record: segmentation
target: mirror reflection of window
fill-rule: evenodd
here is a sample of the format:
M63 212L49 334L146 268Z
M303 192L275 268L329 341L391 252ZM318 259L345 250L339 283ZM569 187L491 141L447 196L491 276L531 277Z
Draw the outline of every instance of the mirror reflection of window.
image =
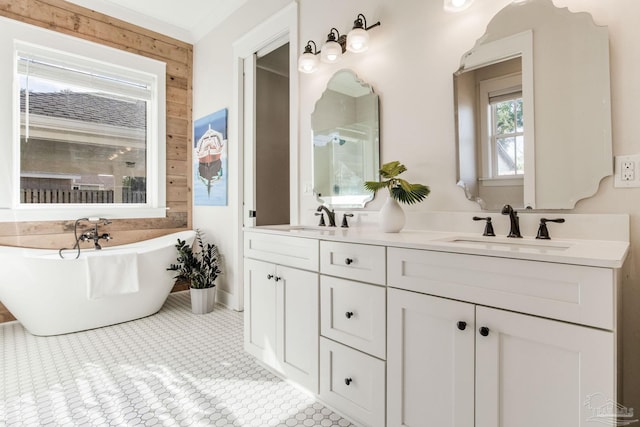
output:
M524 135L523 104L521 91L517 92L490 98L491 119L492 123L491 136L490 140L492 145L492 150L495 155L494 163L496 167L493 172L494 176L503 176L524 175Z
M500 181L518 179L518 182L510 182L514 185L520 185L525 172L525 160L524 115L521 71L504 73L504 67L512 67L506 62L486 67L478 77L478 85L480 109L480 123L482 170L482 180L485 185L491 185L491 181ZM513 65L520 67L519 57L511 61Z

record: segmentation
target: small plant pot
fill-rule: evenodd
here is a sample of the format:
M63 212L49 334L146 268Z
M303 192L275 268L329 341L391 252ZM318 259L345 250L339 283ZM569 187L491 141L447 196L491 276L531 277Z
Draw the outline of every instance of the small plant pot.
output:
M215 294L216 290L215 286L210 288L206 288L200 289L190 288L190 292L192 313L197 314L206 314L211 312L214 310L215 300Z

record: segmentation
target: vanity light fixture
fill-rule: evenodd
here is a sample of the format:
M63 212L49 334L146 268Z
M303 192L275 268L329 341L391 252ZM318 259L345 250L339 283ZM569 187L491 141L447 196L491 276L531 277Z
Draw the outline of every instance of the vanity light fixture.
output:
M472 4L474 0L444 0L444 5L443 7L445 11L450 12L459 12L464 10L468 8Z
M298 71L306 73L313 73L317 69L318 61L317 55L321 52L317 50L316 43L312 40L309 40L306 45L303 54L299 57L298 64ZM313 47L310 45L313 44Z
M341 57L344 51L345 40L346 38L345 36L341 36L336 28L331 28L326 41L321 50L321 61L327 63L333 63L338 61Z
M319 62L317 55L320 54L320 59L326 63L336 63L342 56L346 50L356 53L365 52L368 48L368 44L369 36L367 32L370 29L381 25L380 20L371 26L367 26L366 19L363 14L358 14L351 31L346 35L341 35L337 29L332 27L321 50L317 50L317 46L313 40L309 40L298 60L298 71L305 73L311 73L316 70Z
M377 26L381 25L380 20L371 26L367 26L365 16L362 14L358 14L352 30L348 33L346 43L346 49L350 51L350 52L359 53L366 51L368 47L369 36L367 32L368 30Z

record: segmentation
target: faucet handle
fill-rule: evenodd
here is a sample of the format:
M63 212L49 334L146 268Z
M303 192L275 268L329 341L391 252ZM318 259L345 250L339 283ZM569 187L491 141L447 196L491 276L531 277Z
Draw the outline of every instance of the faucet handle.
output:
M343 216L341 227L343 228L347 228L349 227L347 219L347 217L351 217L355 216L351 213L344 213Z
M561 223L565 223L565 218L549 219L545 218L541 218L540 220L540 224L537 232L536 239L538 239L549 240L550 238L548 230L546 223L548 222Z
M322 212L318 213L317 211L315 214L317 216L319 215L320 217L319 226L326 226L325 220L324 217L324 213Z
M475 221L479 221L483 220L486 221L485 227L483 232L483 236L495 236L495 234L492 223L492 219L490 216L486 217L482 217L474 216L473 219Z

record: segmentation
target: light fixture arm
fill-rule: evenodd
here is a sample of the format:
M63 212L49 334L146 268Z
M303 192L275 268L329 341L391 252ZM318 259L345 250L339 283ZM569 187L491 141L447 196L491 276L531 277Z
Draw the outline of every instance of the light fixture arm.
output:
M339 31L334 27L332 27L328 35L327 36L327 41L337 41L341 37Z
M309 53L314 55L318 55L320 52L321 51L317 50L317 47L314 41L313 40L309 40L306 45L303 53ZM312 49L311 43L313 43L313 47Z
M375 23L370 26L367 26L367 23L366 18L363 14L359 13L357 16L357 18L354 22L354 24L353 29L360 28L361 28L367 31L373 28L381 25L381 22L379 21Z

